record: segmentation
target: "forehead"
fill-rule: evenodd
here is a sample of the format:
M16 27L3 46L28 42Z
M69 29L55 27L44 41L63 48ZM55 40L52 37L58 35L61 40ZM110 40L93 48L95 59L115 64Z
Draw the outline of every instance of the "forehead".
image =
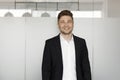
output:
M67 15L63 15L65 16L61 16L59 20L72 20L72 17Z

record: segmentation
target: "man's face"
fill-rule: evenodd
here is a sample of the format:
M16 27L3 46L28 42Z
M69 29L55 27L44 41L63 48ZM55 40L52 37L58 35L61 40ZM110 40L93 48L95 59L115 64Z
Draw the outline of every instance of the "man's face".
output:
M73 27L73 21L71 17L69 16L63 16L59 19L58 24L59 28L61 33L65 35L68 35L72 33Z

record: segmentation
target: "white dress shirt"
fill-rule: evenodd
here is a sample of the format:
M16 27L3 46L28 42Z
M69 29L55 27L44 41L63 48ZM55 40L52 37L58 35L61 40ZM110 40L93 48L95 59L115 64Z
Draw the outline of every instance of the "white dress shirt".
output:
M73 35L72 38L69 42L65 40L62 36L63 35L60 35L60 39L62 52L63 66L63 75L62 80L77 80L76 75L76 66L75 53L75 48L74 44Z

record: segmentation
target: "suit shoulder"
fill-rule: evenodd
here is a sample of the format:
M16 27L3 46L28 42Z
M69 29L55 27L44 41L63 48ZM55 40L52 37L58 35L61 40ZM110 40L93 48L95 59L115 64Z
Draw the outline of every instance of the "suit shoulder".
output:
M81 47L85 47L86 46L86 42L84 38L79 37L75 36L74 39L76 44L82 45L81 46Z
M46 42L52 42L56 41L59 37L59 35L57 36L55 36L46 40Z
M74 38L77 40L81 41L85 41L85 39L74 35Z

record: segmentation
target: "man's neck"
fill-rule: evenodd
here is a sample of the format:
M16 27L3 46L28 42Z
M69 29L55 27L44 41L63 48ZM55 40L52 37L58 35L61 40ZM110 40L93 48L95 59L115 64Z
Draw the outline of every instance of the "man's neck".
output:
M65 40L69 42L72 38L72 33L68 34L62 34L61 32L61 35Z

